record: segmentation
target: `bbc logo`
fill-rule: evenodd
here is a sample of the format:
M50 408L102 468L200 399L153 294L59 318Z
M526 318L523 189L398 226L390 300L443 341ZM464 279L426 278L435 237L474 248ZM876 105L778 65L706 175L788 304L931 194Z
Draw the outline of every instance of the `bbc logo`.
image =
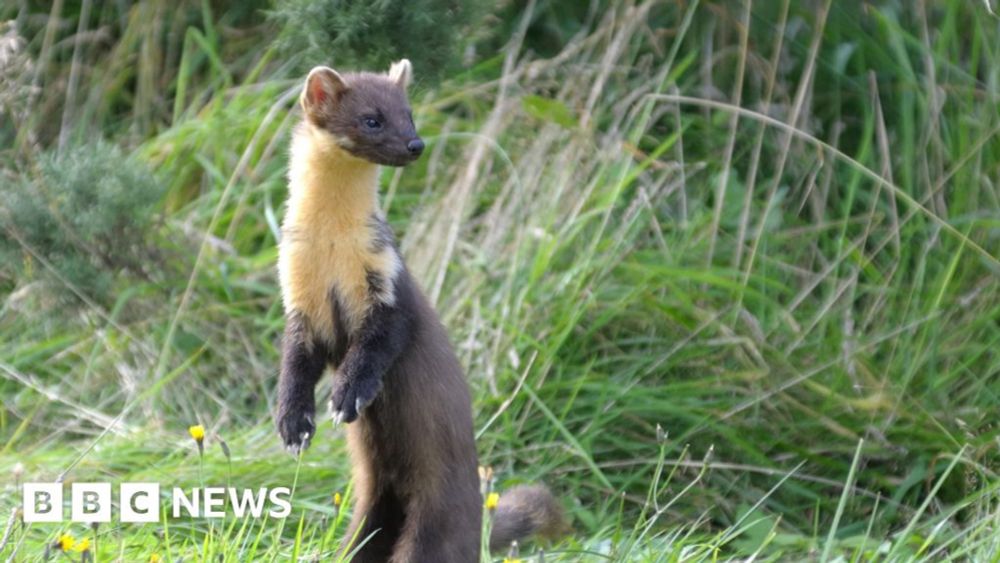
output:
M71 518L72 522L91 523L106 523L111 521L112 513L112 489L110 483L73 483L71 487ZM64 492L62 483L24 483L22 491L23 522L61 522L64 518ZM158 522L160 509L159 483L121 483L119 487L119 499L120 521L124 522L143 523Z

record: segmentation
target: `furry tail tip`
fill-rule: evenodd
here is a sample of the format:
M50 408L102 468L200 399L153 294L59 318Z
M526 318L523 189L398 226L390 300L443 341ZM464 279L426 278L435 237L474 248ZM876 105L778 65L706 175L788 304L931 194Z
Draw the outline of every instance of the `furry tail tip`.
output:
M492 517L489 547L491 551L498 551L507 548L515 541L522 541L531 536L539 536L549 539L555 539L563 535L569 530L562 507L546 487L539 485L525 485L515 487L502 493Z

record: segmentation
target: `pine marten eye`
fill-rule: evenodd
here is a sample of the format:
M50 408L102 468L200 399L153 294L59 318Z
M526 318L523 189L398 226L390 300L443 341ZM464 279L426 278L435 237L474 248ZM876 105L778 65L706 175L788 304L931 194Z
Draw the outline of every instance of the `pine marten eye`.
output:
M369 130L378 130L382 128L382 124L376 117L370 116L366 116L361 119L363 123Z

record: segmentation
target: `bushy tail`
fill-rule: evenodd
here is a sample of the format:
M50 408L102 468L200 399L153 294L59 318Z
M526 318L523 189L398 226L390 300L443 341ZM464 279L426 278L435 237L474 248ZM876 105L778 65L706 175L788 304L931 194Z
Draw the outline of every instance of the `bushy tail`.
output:
M492 517L489 547L491 551L499 551L507 548L515 541L522 541L527 537L536 535L553 539L565 533L568 529L562 507L545 486L539 485L526 485L512 488L501 493L498 505L494 511Z

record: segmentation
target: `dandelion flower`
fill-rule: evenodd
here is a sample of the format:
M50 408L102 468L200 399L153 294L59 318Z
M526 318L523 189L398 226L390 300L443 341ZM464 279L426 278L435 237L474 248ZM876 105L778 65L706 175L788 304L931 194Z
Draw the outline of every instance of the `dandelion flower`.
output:
M57 540L56 544L63 552L67 552L72 549L75 543L75 539L71 535L67 534L62 534Z
M503 563L521 563L521 559L515 558L504 558Z
M341 505L342 501L342 497L340 492L336 492L333 496L333 500L334 506L338 507Z
M497 508L499 501L499 494L494 492L489 494L486 499L485 503L485 507L489 510L493 510Z
M202 425L198 424L189 427L188 431L191 436L196 442L199 449L199 454L203 454L203 443L205 436L205 430Z
M205 435L205 430L203 426L199 424L200 425L194 425L189 427L189 433L193 439L197 442L201 443L204 439Z
M91 543L89 537L85 537L78 542L73 546L73 550L79 553L89 550Z
M149 559L149 563L163 563L163 559L161 557L158 553L152 553Z

